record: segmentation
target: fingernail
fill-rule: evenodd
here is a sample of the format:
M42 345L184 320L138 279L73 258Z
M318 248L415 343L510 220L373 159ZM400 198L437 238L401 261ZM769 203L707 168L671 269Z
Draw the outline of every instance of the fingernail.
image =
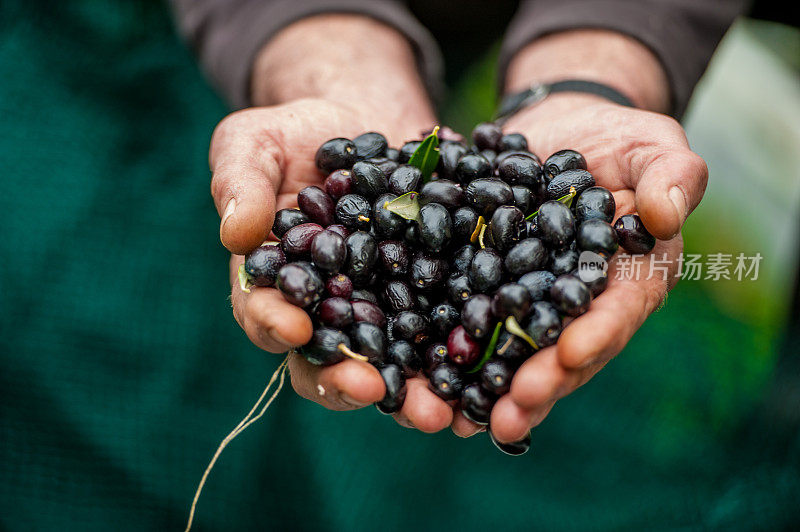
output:
M352 407L357 408L361 408L366 406L370 403L365 403L355 400L345 393L340 393L339 396L341 401L346 404Z
M686 218L686 202L684 194L680 187L675 186L670 189L668 195L671 201L675 207L678 214L680 218L681 224Z
M223 232L225 225L228 220L233 214L235 210L236 206L236 199L232 197L228 202L222 215L220 226L220 239L225 246L225 244L223 236Z

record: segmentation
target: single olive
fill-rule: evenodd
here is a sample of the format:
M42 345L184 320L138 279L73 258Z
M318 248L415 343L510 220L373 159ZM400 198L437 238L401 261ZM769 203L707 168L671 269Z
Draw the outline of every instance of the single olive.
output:
M430 323L431 329L435 337L441 338L447 336L452 329L460 323L460 314L458 310L455 306L446 303L442 303L433 308L430 313Z
M476 228L479 215L470 207L463 206L455 210L453 214L453 237L457 242L464 243L468 243Z
M522 240L509 250L504 260L504 264L507 271L513 275L518 276L523 275L529 272L542 269L546 265L548 257L547 251L543 243L537 238L527 238Z
M318 169L327 175L336 170L350 168L357 160L356 146L351 140L343 138L334 138L323 143L315 154L315 163Z
M451 141L442 141L439 150L440 156L437 167L437 172L440 178L448 179L452 180L457 179L456 172L456 168L460 159L467 153L467 147L460 143Z
M394 364L387 364L379 369L380 374L385 384L385 394L381 401L375 403L377 409L384 414L392 414L400 411L404 403L406 395L406 391L405 378L403 374L403 370L398 366Z
M429 383L429 387L437 396L446 401L458 399L460 396L464 386L464 379L457 367L447 363L442 363L431 370Z
M345 273L357 284L362 284L370 278L373 267L377 259L377 244L373 236L368 233L361 231L356 231L346 239L346 245L348 250L348 254L345 266L346 270Z
M503 260L498 252L489 248L476 251L475 255L468 271L468 276L470 284L476 291L484 293L489 291L500 285L503 277Z
M503 136L500 126L494 123L485 122L476 125L472 132L472 140L476 147L481 150L496 150L500 141Z
M632 214L621 216L615 223L614 228L618 237L619 244L627 251L632 254L645 254L650 252L654 247L656 242L655 238L647 230L638 215Z
M410 259L410 253L406 244L401 241L393 240L384 240L378 244L378 265L381 271L386 275L395 277L405 275L408 271Z
M382 194L374 201L371 220L376 234L382 238L393 238L398 236L405 230L406 224L406 220L393 212L386 208L386 204L397 198L395 194Z
M413 311L404 311L397 314L392 324L392 332L395 339L399 339L406 340L416 345L423 344L429 339L429 326L427 318L421 314Z
M397 313L414 309L416 305L416 298L411 288L406 282L399 280L390 280L384 287L382 294L382 306L392 313Z
M511 205L502 205L495 210L490 223L492 242L495 248L501 252L504 252L510 249L520 241L522 231L524 231L524 215L521 210Z
M322 301L317 310L317 315L320 322L325 326L337 329L343 329L350 326L354 321L353 305L346 299L339 297L331 297Z
M410 278L411 284L415 289L422 290L430 289L442 283L448 272L447 262L443 259L427 255L419 252L412 260L410 267Z
M597 219L590 219L579 225L576 238L576 244L581 251L591 251L609 260L616 252L619 246L617 233L613 227L603 220Z
M465 190L465 200L477 213L487 216L494 212L496 208L502 205L513 205L514 201L513 191L509 185L500 179L496 178L480 178L472 181L468 184Z
M565 171L578 169L583 170L587 169L586 161L581 154L573 150L565 149L556 152L547 158L543 166L548 179L552 179L557 175Z
M297 199L300 210L306 214L312 222L317 223L325 227L334 223L335 215L335 206L334 202L328 194L318 187L314 186L310 186L302 189L297 195Z
M356 323L363 322L371 323L383 329L387 325L387 320L383 311L379 305L370 301L354 299L351 302L353 313L353 318Z
M400 148L398 158L398 162L402 164L408 163L408 162L413 154L421 144L421 141L409 141Z
M274 285L279 271L287 262L285 254L278 245L265 245L255 249L246 256L244 266L245 271L248 275L252 284L256 286L266 287L270 287Z
M541 205L536 217L536 221L538 228L538 236L547 245L554 248L561 248L566 246L573 240L575 233L575 224L574 217L570 209L560 202L554 201L547 201Z
M347 194L339 199L336 205L335 213L336 219L339 223L351 230L359 229L369 231L372 211L372 207L367 199L360 195L356 194Z
M492 172L492 165L486 158L478 154L468 153L461 157L456 167L455 176L462 184L467 184L477 179L488 178Z
M451 261L452 268L454 273L466 274L477 250L474 246L467 244L460 248L455 252Z
M313 240L319 232L324 231L320 225L313 223L304 223L289 229L283 236L281 240L281 247L288 257L302 257L307 256L310 252Z
M308 308L320 301L324 285L323 281L313 268L307 267L300 263L289 263L282 267L279 272L276 281L276 286L281 292L288 302L303 308Z
M330 273L336 273L344 265L347 254L347 249L344 238L336 232L328 230L323 230L314 236L311 246L311 257L315 265L321 270Z
M385 357L387 340L385 335L381 328L369 322L364 321L355 323L350 330L350 336L353 350L361 355L366 356L373 365L381 365Z
M419 235L421 240L426 247L433 252L437 253L441 252L450 241L452 234L452 221L449 212L443 205L436 203L429 203L421 208L419 212Z
M497 166L495 172L498 177L510 184L517 184L531 187L535 186L538 187L544 184L543 170L540 164L532 157L525 155L509 155L502 160Z
M277 211L275 215L272 230L273 234L280 240L288 230L298 225L310 222L310 220L308 216L298 209L286 208Z
M508 393L516 368L513 364L504 359L491 359L485 363L480 372L481 383L485 389L498 396Z
M438 179L430 182L423 185L420 191L419 200L420 204L423 205L433 202L438 203L450 209L457 208L462 205L464 197L464 193L460 184L446 179Z
M567 248L563 249L551 250L549 254L549 270L556 276L564 275L575 271L579 264L579 254L574 250Z
M423 367L426 374L430 375L431 371L439 365L445 363L449 362L447 346L442 343L435 343L428 346L429 347L425 350Z
M562 331L562 319L555 307L551 303L544 301L535 301L531 308L531 313L528 321L522 324L524 330L533 340L539 348L541 348L555 344Z
M530 449L531 443L531 439L530 432L520 441L508 443L503 443L497 440L490 429L489 435L492 442L499 450L508 455L517 456L524 454Z
M530 311L533 301L526 287L517 283L509 283L500 287L492 298L492 312L497 320L503 320L512 315L518 322L522 322L526 318Z
M594 219L599 219L611 223L615 214L616 206L613 194L608 190L603 187L597 186L586 188L574 201L573 206L577 223L581 223L587 220Z
M595 179L587 170L568 170L559 174L552 179L547 186L547 199L551 200L555 200L570 193L574 189L577 195L590 188L595 186Z
M345 275L340 273L330 277L326 282L325 288L328 294L332 297L339 297L350 300L353 290L353 285L351 280Z
M492 300L488 295L482 294L478 294L473 296L466 301L461 311L461 318L462 324L467 332L475 338L480 339L485 337L493 331L495 320L492 311Z
M314 330L311 340L305 345L300 348L301 355L314 365L327 366L335 364L345 359L345 352L349 350L351 346L349 337L341 331L336 329L322 327Z
M418 190L420 184L422 179L422 175L421 170L413 166L407 165L400 165L390 176L388 182L388 188L390 192L399 196L410 192Z
M577 277L573 275L563 275L557 278L550 291L550 299L554 306L561 312L569 316L576 317L584 313L588 310L591 300L591 294L587 286Z
M352 175L350 170L336 170L327 177L324 182L324 187L326 192L333 200L337 200L346 195L352 193Z
M354 192L363 196L369 200L373 200L388 191L388 181L382 170L377 166L369 162L363 161L359 161L353 165L351 172L352 176L352 184Z
M466 418L479 425L487 425L489 422L491 411L498 397L486 391L477 383L471 383L463 388L460 403L460 408L462 413Z
M361 159L368 159L383 156L388 148L388 141L382 134L374 132L369 132L358 136L353 139L357 155Z
M388 345L386 359L386 363L397 365L401 370L404 377L411 378L422 369L423 362L415 347L410 343L404 340L395 340Z
M528 145L526 137L519 133L513 133L509 134L506 134L502 136L497 144L497 152L512 151L524 151L528 150Z
M481 357L481 351L479 343L467 333L463 326L456 326L450 333L447 340L447 345L448 355L452 363L458 366L471 366Z
M455 273L449 277L446 282L446 287L448 300L455 306L460 306L472 296L472 288L469 283L468 276L464 274L459 274Z

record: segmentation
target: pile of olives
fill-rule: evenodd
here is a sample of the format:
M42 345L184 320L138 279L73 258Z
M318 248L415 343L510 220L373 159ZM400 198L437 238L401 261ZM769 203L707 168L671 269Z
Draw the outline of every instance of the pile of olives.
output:
M566 319L580 316L606 287L609 276L604 272L585 283L578 274L580 254L588 251L608 261L622 244L630 253L648 253L656 243L636 215L621 216L612 227L616 210L613 194L596 184L581 153L565 148L540 161L520 133L504 134L495 123L482 123L472 131L472 146L459 139L439 141L436 130L424 140L408 142L398 150L391 148L383 135L371 131L354 139L336 138L323 143L315 157L316 166L326 177L322 186L308 186L297 194L298 208L277 211L271 233L281 242L262 245L247 256L240 274L244 286L277 287L289 302L306 310L314 323L313 339L298 351L312 364L333 365L349 357L370 363L378 369L386 384L386 396L375 405L383 413L397 413L404 404L406 379L424 373L434 394L456 405L470 421L487 426L494 403L509 390L516 369L540 349L556 343ZM522 454L531 446L529 437L513 444L494 443L508 454Z

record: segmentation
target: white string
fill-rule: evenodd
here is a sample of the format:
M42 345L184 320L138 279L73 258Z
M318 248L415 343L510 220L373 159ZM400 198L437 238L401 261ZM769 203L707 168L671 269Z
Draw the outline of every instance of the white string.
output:
M263 416L267 409L281 390L284 384L285 376L289 356L287 356L275 371L269 381L261 395L248 413L239 423L222 441L218 447L206 469L197 488L193 499L187 524L185 531L189 532L192 525L197 503L208 476L215 464L221 453L229 443L249 426ZM280 378L278 386L257 415L252 417L254 412L258 409L272 385L279 376Z

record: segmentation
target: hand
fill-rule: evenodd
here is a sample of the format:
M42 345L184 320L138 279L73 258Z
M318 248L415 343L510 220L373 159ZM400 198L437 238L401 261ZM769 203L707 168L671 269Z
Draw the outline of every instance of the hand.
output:
M644 258L639 279L617 279L618 258L610 262L608 288L593 301L589 311L573 321L565 328L556 345L541 350L523 364L514 377L510 393L499 400L492 413L491 424L494 435L503 442L517 441L545 418L556 401L570 393L593 377L608 361L621 351L649 314L660 305L677 280L675 275L683 245L680 230L689 213L698 205L704 192L708 174L705 162L690 149L681 126L671 118L655 113L618 106L593 95L550 95L547 100L514 116L503 128L508 132L521 132L528 138L530 148L543 159L559 149L570 148L583 154L597 183L613 191L617 209L615 219L624 214L638 213L649 231L659 239L653 251ZM671 265L666 281L659 272L648 280L650 261L666 257Z
M240 289L237 278L238 267L244 260L243 255L268 240L275 210L296 206L296 193L308 185L321 185L324 178L314 165L314 153L324 141L337 136L353 137L370 130L383 131L395 146L417 136L431 123L423 119L404 123L379 121L377 115L326 100L308 99L277 106L249 109L232 114L220 123L213 135L210 152L210 163L213 173L212 194L221 218L220 239L233 254L230 263L233 313L237 321L254 344L267 351L281 353L307 342L311 337L312 323L305 311L286 302L278 290L271 288L253 288L249 294ZM350 359L327 369L313 366L300 356L292 355L289 366L294 388L301 395L332 409L341 410L359 407L380 400L385 392L382 378L371 365Z

